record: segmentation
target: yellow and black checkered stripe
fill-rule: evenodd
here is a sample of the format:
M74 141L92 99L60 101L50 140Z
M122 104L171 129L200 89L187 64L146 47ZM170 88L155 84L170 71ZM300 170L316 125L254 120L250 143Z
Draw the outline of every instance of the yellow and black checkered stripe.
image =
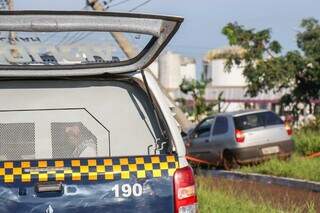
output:
M0 183L13 184L28 183L45 182L50 181L75 182L79 181L84 182L115 180L135 178L152 178L168 176L172 176L178 166L178 160L176 156L172 155L161 155L157 156L148 156L126 157L103 158L91 159L74 159L52 160L11 161L0 162Z

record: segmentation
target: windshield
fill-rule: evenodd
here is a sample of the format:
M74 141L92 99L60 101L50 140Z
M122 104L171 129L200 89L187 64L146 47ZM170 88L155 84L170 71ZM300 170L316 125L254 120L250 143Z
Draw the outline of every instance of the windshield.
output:
M119 45L117 41L117 32L103 32L87 31L65 32L18 32L0 31L0 65L68 65L91 64L111 64L115 64L130 60L135 57L144 49L151 39L151 35L135 33L120 33L125 39L131 43L136 51L134 54L129 57L127 55Z

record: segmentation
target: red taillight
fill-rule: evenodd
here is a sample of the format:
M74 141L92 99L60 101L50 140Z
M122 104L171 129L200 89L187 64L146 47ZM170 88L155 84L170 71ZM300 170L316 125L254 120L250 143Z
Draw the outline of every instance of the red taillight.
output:
M287 132L288 135L291 136L293 132L292 129L289 124L285 124L285 128Z
M175 171L174 176L174 189L175 209L175 213L195 213L197 210L197 200L194 175L191 167L187 166L187 167L180 168Z
M236 142L241 143L243 143L245 139L245 137L244 133L240 130L236 129L235 132L235 134Z

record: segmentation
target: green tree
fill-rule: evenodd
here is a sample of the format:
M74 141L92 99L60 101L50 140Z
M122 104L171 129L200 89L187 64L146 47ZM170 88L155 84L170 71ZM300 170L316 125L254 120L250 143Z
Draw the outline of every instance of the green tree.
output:
M207 116L214 113L215 111L214 109L216 105L218 108L218 112L220 112L221 108L221 102L223 101L222 97L222 93L220 93L217 101L209 102L205 99L205 90L208 83L208 81L202 80L189 80L183 79L183 81L180 86L180 88L181 92L187 95L191 95L193 102L192 110L191 111L187 109L186 105L186 101L183 99L178 100L184 105L183 109L187 112L188 112L189 116L194 117L195 121L200 121L203 116Z
M292 113L296 116L304 109L301 106L309 105L310 112L314 114L314 108L310 102L320 99L320 26L317 20L311 18L302 20L301 26L302 31L297 34L297 40L298 50L290 51L286 53L282 53L282 47L278 41L272 40L270 28L259 31L252 29L248 29L237 23L229 23L223 28L222 33L227 36L230 45L237 45L245 49L241 55L232 54L228 56L226 66L228 72L233 64L237 64L244 63L244 68L243 73L246 78L248 85L246 94L252 97L256 96L260 93L272 91L277 92L286 92L281 99L281 103L291 108Z

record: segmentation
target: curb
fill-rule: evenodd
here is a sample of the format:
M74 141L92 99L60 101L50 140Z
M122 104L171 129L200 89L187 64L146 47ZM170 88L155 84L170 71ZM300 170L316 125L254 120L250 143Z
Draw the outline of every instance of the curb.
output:
M238 180L246 180L253 181L266 184L271 184L283 186L292 188L308 190L309 191L320 193L320 182L309 181L298 179L282 177L273 176L269 175L265 175L253 173L247 173L230 171L220 170L202 170L201 169L200 174L216 177L222 177L227 179Z

